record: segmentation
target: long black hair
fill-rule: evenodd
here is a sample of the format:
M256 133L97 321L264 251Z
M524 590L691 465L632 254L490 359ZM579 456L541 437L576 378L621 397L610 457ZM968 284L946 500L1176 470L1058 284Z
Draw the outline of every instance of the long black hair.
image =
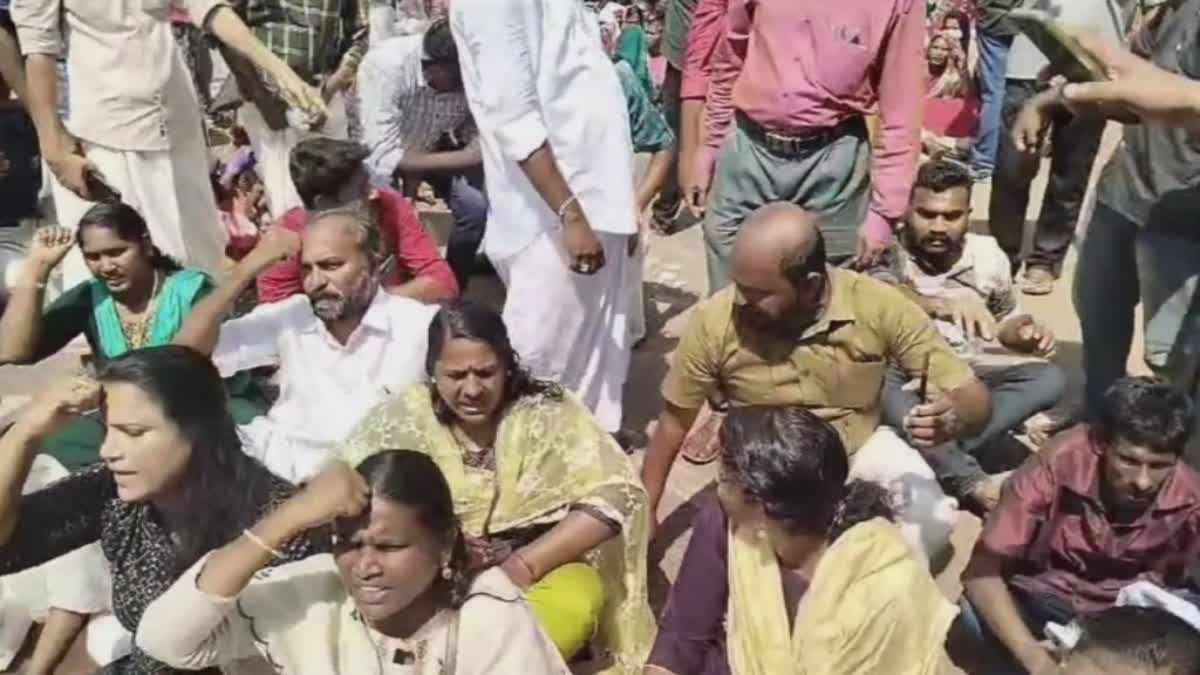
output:
M121 240L137 244L141 247L154 269L168 273L181 269L180 263L164 253L152 242L146 221L133 207L121 202L100 202L89 208L80 219L76 232L76 242L82 251L84 229L91 227L98 227L112 230Z
M180 482L180 513L189 514L177 534L177 566L181 572L207 552L220 547L256 521L270 497L273 477L262 465L244 453L234 421L226 409L227 394L219 373L209 358L191 348L169 345L135 350L99 363L96 376L101 384L126 383L134 386L161 406L164 416L175 424L192 449Z
M454 413L444 401L437 389L434 374L436 364L449 340L459 338L478 340L488 344L496 354L506 375L505 388L502 398L501 408L521 398L531 396L544 396L559 401L564 393L557 383L534 378L528 370L521 366L519 357L511 344L506 327L499 313L487 306L470 300L459 300L440 308L429 326L426 366L435 414L444 425L455 421Z
M449 568L451 573L449 579L439 575L434 582L434 589L446 605L457 608L466 600L473 577L469 570L468 555L464 538L459 521L455 514L450 488L440 468L427 455L411 450L383 450L362 461L356 468L369 485L373 494L412 509L421 525L437 535L450 550Z
M767 518L783 523L790 531L824 534L830 542L855 525L877 517L894 520L889 494L883 487L863 481L846 482L849 466L844 446L835 429L827 422L801 406L756 406L732 407L722 422L720 434L723 467L730 478L740 486L746 496L761 505Z

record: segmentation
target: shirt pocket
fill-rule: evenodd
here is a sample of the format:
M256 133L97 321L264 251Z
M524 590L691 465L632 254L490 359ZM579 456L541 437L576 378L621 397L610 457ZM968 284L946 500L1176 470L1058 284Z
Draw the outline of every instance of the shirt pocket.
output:
M862 410L873 408L878 406L885 368L884 361L833 361L811 369L812 376L815 377L825 400L822 404L829 407Z
M861 91L873 59L869 28L860 22L848 21L844 18L829 16L814 16L805 21L805 28L808 32L811 48L809 53L816 83L832 96L839 97L851 96Z

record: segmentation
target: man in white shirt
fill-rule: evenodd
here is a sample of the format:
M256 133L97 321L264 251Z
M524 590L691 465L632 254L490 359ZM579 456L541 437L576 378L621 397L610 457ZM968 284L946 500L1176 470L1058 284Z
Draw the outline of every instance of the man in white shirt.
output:
M603 428L614 433L620 428L622 393L631 354L628 320L632 302L626 279L634 273L632 254L637 233L631 133L622 90L614 68L596 40L583 3L558 0L453 0L449 17L458 48L466 95L480 134L490 212L483 247L508 287L503 316L517 351L536 376L554 380L573 390L589 405Z
M402 177L406 196L413 197L418 183L424 180L430 184L439 198L446 201L456 224L447 244L446 258L461 288L465 291L486 226L487 201L478 186L482 186L481 155L477 141L455 150L443 150L440 146L448 135L458 135L471 118L462 83L457 51L447 19L438 19L422 34L392 37L372 45L359 67L358 77L363 143L372 150L365 163L376 186L389 189Z
M296 483L312 476L324 466L334 449L373 406L417 383L423 375L427 344L427 328L437 308L379 290L380 271L385 267L380 231L369 210L356 206L314 214L303 233L302 261L305 295L257 307L245 316L221 323L239 296L264 268L301 250L301 237L282 228L272 229L230 275L228 281L195 306L174 341L211 354L219 370L226 377L243 370L270 365L279 366L280 397L267 414L242 427L245 450L277 474Z

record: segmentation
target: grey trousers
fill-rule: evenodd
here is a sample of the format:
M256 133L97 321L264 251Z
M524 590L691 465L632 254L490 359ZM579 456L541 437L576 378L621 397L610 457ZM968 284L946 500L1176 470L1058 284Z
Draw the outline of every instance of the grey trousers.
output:
M742 222L756 209L776 201L792 202L817 214L830 261L836 264L855 256L858 230L867 215L870 195L869 161L871 152L865 124L823 145L818 145L793 156L777 156L759 144L736 122L716 164L704 224L710 295L731 283L733 245Z

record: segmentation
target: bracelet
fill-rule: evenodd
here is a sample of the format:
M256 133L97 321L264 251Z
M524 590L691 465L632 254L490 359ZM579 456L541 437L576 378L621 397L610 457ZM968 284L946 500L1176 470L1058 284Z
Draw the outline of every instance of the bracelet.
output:
M566 211L572 203L578 203L578 198L574 195L572 195L563 202L558 208L556 213L559 220L562 220Z
M244 529L243 534L247 539L264 551L268 553L278 560L284 560L285 556L278 550L270 546L262 539L248 529Z
M523 567L524 567L530 578L531 582L536 582L538 578L537 574L533 567L523 555L519 551L514 549L509 557L514 559Z

